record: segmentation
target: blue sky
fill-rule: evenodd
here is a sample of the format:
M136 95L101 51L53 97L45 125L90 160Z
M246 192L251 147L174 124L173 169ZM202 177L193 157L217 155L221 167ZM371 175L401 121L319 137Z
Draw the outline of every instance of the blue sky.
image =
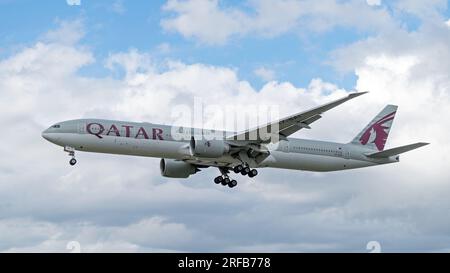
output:
M205 0L129 1L81 0L81 5L68 5L66 0L40 1L0 0L0 125L4 144L0 148L0 251L66 251L67 242L79 241L83 251L220 251L367 252L366 245L369 241L379 241L383 251L416 251L446 252L450 250L450 218L444 217L450 210L449 130L442 123L450 118L450 24L449 0L383 0L259 0L237 1ZM208 168L186 180L165 178L160 175L159 159L84 153L77 153L77 168L71 168L63 150L42 139L41 132L55 122L87 117L160 123L176 123L171 114L179 106L192 106L195 97L215 109L227 109L227 117L239 118L254 106L276 105L282 115L298 112L343 96L354 90L371 92L326 113L311 129L298 132L294 137L344 142L351 140L387 103L400 106L386 147L392 147L423 141L432 144L401 156L401 163L357 170L329 173L300 172L276 169L260 169L257 181L241 177L236 192L216 185L211 180L219 174L216 169Z
M312 78L318 77L350 90L354 87L356 79L354 73L339 73L327 63L333 50L368 37L374 31L360 30L350 26L338 26L321 33L290 31L269 39L252 35L241 38L234 38L224 45L210 46L192 39L186 39L176 33L162 29L160 23L162 19L173 16L173 12L161 10L166 1L82 1L80 5L68 5L65 0L55 1L33 1L19 0L15 1L1 1L0 15L2 19L0 30L2 52L0 56L4 56L15 50L17 45L30 43L49 29L53 28L61 21L79 19L84 21L86 34L81 43L93 49L97 63L80 71L89 75L104 75L109 72L104 70L102 60L112 53L135 48L141 51L151 52L155 59L174 59L189 63L207 63L213 65L225 66L237 69L240 76L259 87L264 83L252 72L259 67L265 67L274 71L279 81L288 81L301 86L307 85ZM402 22L406 27L413 30L420 26L420 19L410 15L403 15ZM246 10L250 9L248 5L239 1L221 1L221 6L238 6ZM157 48L162 44L170 45L170 52L160 53Z
M223 45L209 46L194 39L185 39L178 34L163 29L160 23L162 19L174 16L173 12L162 10L166 1L127 1L123 0L111 1L104 0L92 1L81 1L81 5L68 5L65 0L53 1L2 0L0 14L2 21L0 28L1 46L0 56L5 56L19 45L29 43L62 21L80 19L84 21L86 34L82 42L93 50L97 61L93 66L83 68L80 72L89 75L107 75L101 60L106 58L108 54L135 48L141 51L151 52L154 59L173 59L188 63L207 63L213 65L225 66L236 69L241 77L260 87L264 82L253 73L258 67L265 67L274 71L279 81L289 81L297 85L306 86L312 78L320 77L326 81L332 82L343 88L350 90L355 87L356 77L352 72L338 72L328 64L331 52L336 49L365 38L377 32L370 30L363 30L350 26L337 26L323 32L317 33L302 29L287 32L269 39L252 35L241 38L236 38ZM381 6L399 19L402 26L412 31L421 26L421 20L416 15L392 9L397 1L384 1ZM252 13L249 3L240 1L219 1L221 7L238 7L247 12ZM162 53L157 48L163 44L170 45L171 51ZM444 9L442 14L449 15L449 9Z

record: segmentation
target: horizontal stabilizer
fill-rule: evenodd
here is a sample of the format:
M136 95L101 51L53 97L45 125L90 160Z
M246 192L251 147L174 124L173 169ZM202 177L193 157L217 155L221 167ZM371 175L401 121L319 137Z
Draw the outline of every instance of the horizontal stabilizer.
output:
M367 157L372 158L386 158L404 153L421 147L430 144L428 143L419 142L419 143L412 144L398 147L374 153L366 154Z

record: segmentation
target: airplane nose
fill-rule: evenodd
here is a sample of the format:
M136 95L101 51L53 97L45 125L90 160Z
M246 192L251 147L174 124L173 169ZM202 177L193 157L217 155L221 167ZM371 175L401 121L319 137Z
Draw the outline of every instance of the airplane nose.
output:
M43 138L50 142L54 142L55 140L55 136L54 132L51 132L50 129L45 129L47 130L44 130L41 134Z
M61 135L58 133L56 133L52 130L48 129L44 131L41 134L43 138L52 143L60 145L59 144L61 139Z
M42 132L42 137L47 140L50 141L50 137L48 132L46 131L48 130L46 130Z

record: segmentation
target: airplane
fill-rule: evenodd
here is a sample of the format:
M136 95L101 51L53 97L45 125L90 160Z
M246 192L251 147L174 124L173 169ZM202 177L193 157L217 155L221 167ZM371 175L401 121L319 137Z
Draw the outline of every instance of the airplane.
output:
M324 113L345 102L360 96L368 92L353 92L342 98L261 126L241 132L220 131L162 125L143 122L131 122L97 119L81 119L59 122L42 132L43 138L64 148L71 158L69 162L72 166L76 164L75 151L128 155L160 158L160 170L162 176L172 178L187 178L205 168L217 167L221 174L213 179L215 183L232 188L237 187L237 181L229 176L231 172L252 178L258 175L258 168L276 168L320 172L326 172L353 169L399 162L399 155L429 144L421 142L384 150L397 109L396 105L387 105L350 143L339 143L314 140L292 138L288 137L301 129L311 129L310 125L321 118Z

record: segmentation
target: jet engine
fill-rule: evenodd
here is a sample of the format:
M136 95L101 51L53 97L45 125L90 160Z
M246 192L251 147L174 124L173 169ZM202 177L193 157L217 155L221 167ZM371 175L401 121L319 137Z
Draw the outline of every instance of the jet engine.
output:
M160 164L161 175L165 177L176 178L187 178L191 175L196 173L196 172L200 171L198 168L191 164L187 163L183 161L179 161L171 159L161 159Z
M190 151L191 155L199 157L210 158L214 158L222 156L230 150L230 146L222 140L198 140L193 137L192 136L190 143Z

